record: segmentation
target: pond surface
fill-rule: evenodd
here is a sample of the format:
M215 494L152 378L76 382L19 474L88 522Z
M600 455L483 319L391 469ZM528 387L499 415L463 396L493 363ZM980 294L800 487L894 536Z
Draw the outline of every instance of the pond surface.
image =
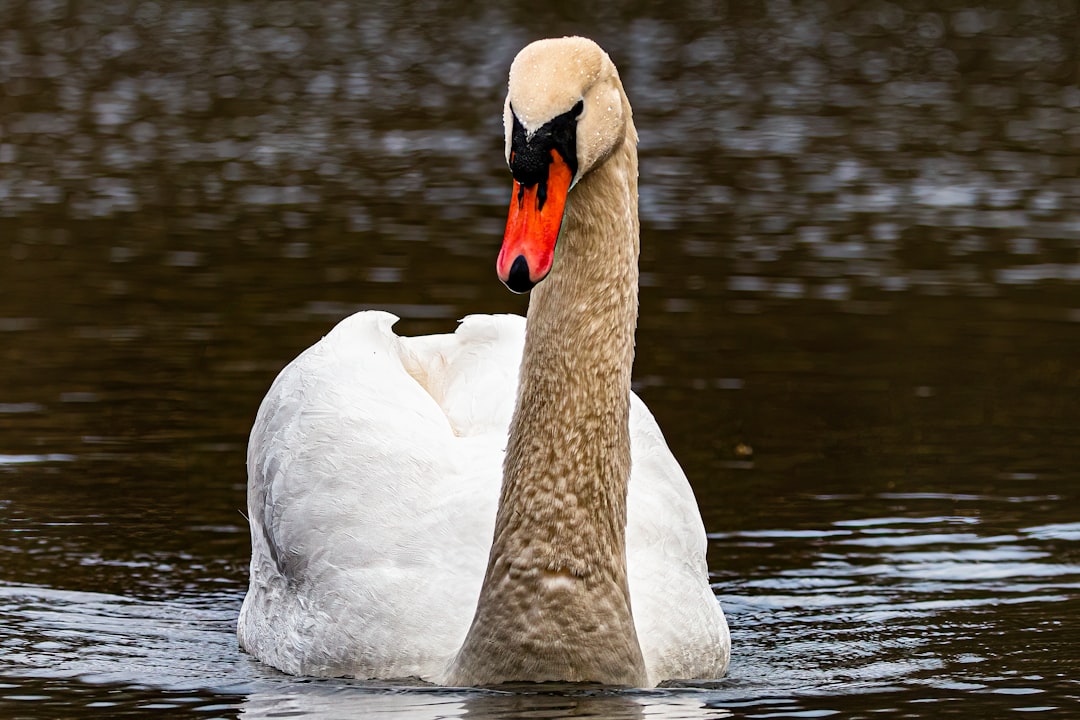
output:
M464 3L106 2L0 1L0 549L0 717L574 717L999 717L1013 711L1073 718L1080 698L1080 9L1076 1L1008 3L729 3L513 3L487 9ZM635 383L694 485L710 536L710 572L734 633L730 675L708 686L619 693L595 688L548 688L517 693L396 688L285 677L237 651L235 620L247 583L244 446L258 403L278 369L354 309L378 307L396 312L406 333L449 331L468 312L524 312L526 299L508 294L493 275L510 185L502 156L501 103L510 59L530 39L573 32L594 36L619 64L641 134L642 288Z

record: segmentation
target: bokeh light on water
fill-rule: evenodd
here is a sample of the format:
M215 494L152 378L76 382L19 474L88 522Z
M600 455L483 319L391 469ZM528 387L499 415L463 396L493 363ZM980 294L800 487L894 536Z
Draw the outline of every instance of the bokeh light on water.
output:
M353 716L382 711L418 717L536 713L682 717L735 715L900 717L927 711L988 718L1016 710L1068 717L1077 701L1080 372L1080 6L1075 0L1010 2L511 3L207 2L0 0L0 499L0 714L90 716L96 713ZM736 637L731 677L704 690L585 696L361 691L354 683L297 681L268 671L236 651L231 627L246 583L243 446L256 406L276 371L341 317L362 306L391 309L409 332L446 330L468 312L523 312L526 300L506 293L492 273L509 193L500 115L508 62L528 40L570 32L594 36L619 64L641 136L642 292L635 380L696 489L711 539L710 568Z
M647 230L680 232L681 254L698 266L720 265L730 293L846 300L867 290L994 295L999 287L1080 279L1080 87L1076 82L1075 4L1050 2L986 8L954 3L933 10L883 2L842 6L775 2L731 7L717 16L692 3L674 3L666 20L629 9L599 13L598 36L621 65L642 131L642 208ZM498 111L508 58L544 25L518 26L511 8L463 12L456 5L319 3L51 3L10 3L0 44L0 76L5 90L0 157L0 216L50 223L156 216L166 234L220 233L231 229L277 239L287 257L312 251L280 239L332 224L338 234L414 236L468 254L489 252L504 199ZM416 227L439 218L454 233Z

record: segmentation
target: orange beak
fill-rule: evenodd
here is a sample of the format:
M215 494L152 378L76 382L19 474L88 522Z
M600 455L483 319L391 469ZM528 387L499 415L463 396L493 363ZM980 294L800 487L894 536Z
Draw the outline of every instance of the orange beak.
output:
M518 293L526 292L542 280L550 272L572 177L570 168L557 151L552 150L547 178L531 186L523 186L515 178L506 230L497 262L497 272L500 279L511 290Z

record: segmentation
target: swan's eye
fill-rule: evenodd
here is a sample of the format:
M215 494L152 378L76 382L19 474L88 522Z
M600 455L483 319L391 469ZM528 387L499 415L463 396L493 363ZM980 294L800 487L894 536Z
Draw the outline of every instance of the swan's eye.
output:
M580 119L584 112L584 104L582 99L572 108L571 112L576 120Z

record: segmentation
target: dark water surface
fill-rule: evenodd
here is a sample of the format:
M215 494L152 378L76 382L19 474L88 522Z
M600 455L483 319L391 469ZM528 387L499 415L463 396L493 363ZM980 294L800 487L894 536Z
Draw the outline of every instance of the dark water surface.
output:
M0 717L306 717L1000 717L1021 710L1043 717L1080 717L1080 5L1076 1L732 3L506 3L487 8L464 3L106 2L0 0L0 556ZM510 185L502 157L501 102L509 60L529 39L573 31L596 37L620 66L641 134L643 271L636 383L694 484L711 538L710 567L734 634L730 676L707 687L616 693L590 688L518 693L385 688L283 677L237 651L233 626L246 586L244 443L259 400L279 368L352 310L390 308L406 333L446 331L467 312L523 312L526 300L506 293L493 274Z

